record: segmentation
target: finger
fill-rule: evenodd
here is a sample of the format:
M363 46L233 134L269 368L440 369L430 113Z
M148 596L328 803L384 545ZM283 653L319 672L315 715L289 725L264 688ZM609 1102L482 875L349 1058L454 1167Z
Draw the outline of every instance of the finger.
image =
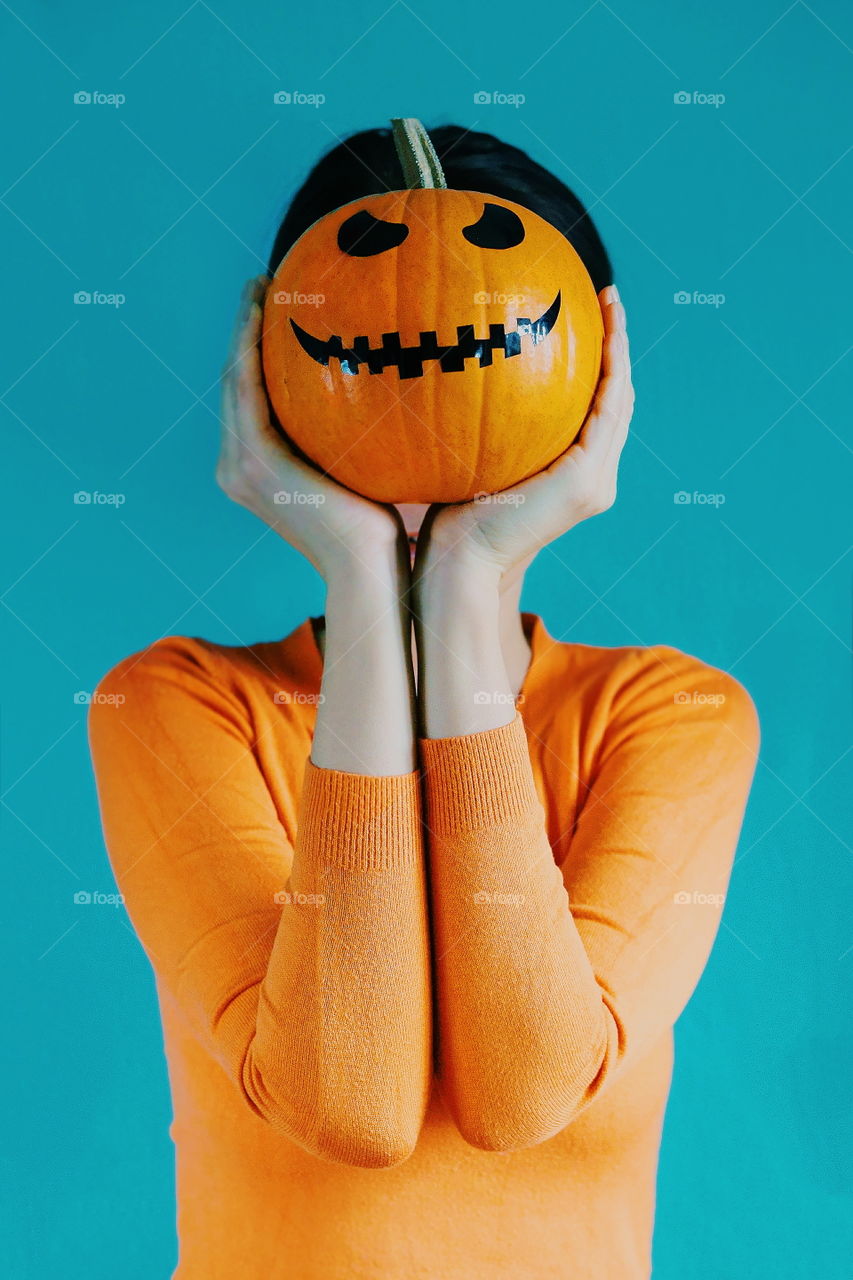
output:
M608 365L608 375L614 379L613 383L604 388L597 407L603 407L605 411L624 412L632 396L630 348L626 324L625 308L618 299L615 304L608 309L609 313L605 324Z
M604 342L602 356L602 371L605 377L618 371L620 366L620 358L623 354L627 355L627 338L625 310L613 287L613 294L608 301L604 303L602 311L604 328Z
M629 366L624 325L624 311L615 286L608 286L599 294L604 328L600 373L592 397L592 404L577 442L588 445L590 432L588 428L594 415L606 412L618 411L622 384Z
M224 376L228 376L233 369L239 355L239 349L242 332L248 318L250 308L254 302L261 303L270 279L264 275L251 278L245 282L241 291L240 299L234 321L224 371Z
M251 295L253 300L263 309L266 292L271 282L269 277L264 274L262 274L253 278L251 282Z
M253 293L255 282L254 278L244 282L230 337L228 350L221 374L221 409L220 416L222 429L221 448L223 455L230 455L235 447L240 425L240 416L237 403L236 373L239 367L239 347Z
M602 289L598 295L599 304L603 313L605 308L613 304L619 298L618 287L614 284L610 284Z
M222 372L222 406L227 407L231 428L238 431L241 426L240 400L253 373L249 366L249 346L257 341L256 335L258 322L253 313L256 309L253 297L253 281L249 281L244 287L241 297L240 308L236 319L227 363Z
M614 415L615 425L604 463L604 468L614 479L621 454L627 439L633 414L635 396L632 380L627 335L623 330L621 334L621 349L617 358L618 374L618 392L613 392L612 401L608 399L604 412Z
M630 385L631 364L624 308L618 298L605 308L604 319L605 332L602 361L603 375L598 388L592 412L609 412L618 409L620 400L627 399L626 392Z
M629 366L624 345L618 332L613 332L605 339L609 372L601 379L591 411L584 424L577 442L591 458L594 464L603 463L616 436L629 416L627 410L632 393Z
M237 336L236 351L237 360L240 368L244 367L245 363L253 354L257 355L262 319L262 310L254 297L253 292L250 292L242 325Z
M254 278L244 282L235 314L228 346L228 357L226 361L226 369L231 366L236 355L241 331L245 322L252 298Z
M238 401L242 406L251 408L259 426L269 422L269 409L262 374L259 341L261 332L263 313L258 303L253 300L250 304L246 318L238 338L235 368Z
M258 302L251 305L240 339L236 385L237 420L240 434L247 447L257 453L268 452L271 447L280 460L284 454L295 464L298 460L288 440L273 427L268 397L263 377L259 342L263 323L263 312Z
M604 471L608 474L615 476L621 455L627 440L633 413L633 392L629 389L625 400L621 406L615 429L612 434L611 441L604 463Z

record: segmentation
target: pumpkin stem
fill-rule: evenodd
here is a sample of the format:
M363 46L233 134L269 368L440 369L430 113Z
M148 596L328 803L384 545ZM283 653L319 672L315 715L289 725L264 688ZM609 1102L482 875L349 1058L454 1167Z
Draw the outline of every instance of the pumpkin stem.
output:
M446 189L447 185L441 164L426 130L417 118L392 118L391 122L394 142L403 172L403 177L406 188L441 188Z

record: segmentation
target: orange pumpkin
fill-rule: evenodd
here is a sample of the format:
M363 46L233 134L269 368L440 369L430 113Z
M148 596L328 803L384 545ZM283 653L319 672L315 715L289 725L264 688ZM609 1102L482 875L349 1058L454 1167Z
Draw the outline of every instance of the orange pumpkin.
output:
M380 502L458 502L507 488L547 466L573 442L588 412L599 376L603 327L595 289L577 253L557 228L521 205L489 194L447 189L427 135L417 120L393 121L394 135L409 189L360 198L321 218L297 240L280 264L266 296L262 345L264 374L271 403L284 430L306 457L345 486Z

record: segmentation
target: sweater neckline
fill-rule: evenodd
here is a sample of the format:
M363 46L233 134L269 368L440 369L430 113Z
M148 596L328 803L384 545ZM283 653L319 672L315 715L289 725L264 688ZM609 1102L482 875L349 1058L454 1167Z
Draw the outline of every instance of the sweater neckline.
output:
M531 649L530 660L516 700L520 707L539 685L545 674L546 657L558 643L549 633L541 617L537 614L527 611L521 611L523 629ZM323 673L323 659L317 636L317 629L324 621L323 615L307 617L292 634L291 638L296 644L300 665L309 684L319 690Z

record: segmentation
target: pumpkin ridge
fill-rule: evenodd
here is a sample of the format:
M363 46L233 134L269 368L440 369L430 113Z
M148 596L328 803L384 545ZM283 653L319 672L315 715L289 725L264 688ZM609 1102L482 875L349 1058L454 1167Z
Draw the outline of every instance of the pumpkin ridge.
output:
M413 382L408 393L402 391L396 398L394 447L397 452L394 489L396 496L390 500L400 502L415 501L407 490L403 477L412 477L419 473L418 448L419 436L417 430L411 430L412 407L405 402L412 393ZM404 277L409 269L408 256L398 255L394 275L394 315L400 315L400 298L405 299L406 291ZM412 192L408 191L403 204L404 217L408 225L411 221ZM401 382L400 372L398 367L398 386Z
M491 398L486 389L486 378L480 380L480 384L478 388L476 422L476 444L475 463L468 482L469 488L478 483L484 472L483 467L486 445L488 402ZM485 255L483 248L478 248L478 275L481 286L479 292L483 294L488 292L485 287L487 283ZM472 214L476 215L476 203L474 198L470 196L469 201L472 207ZM480 301L479 305L485 313L485 304ZM506 339L503 358L507 358ZM483 315L483 321L487 318Z

